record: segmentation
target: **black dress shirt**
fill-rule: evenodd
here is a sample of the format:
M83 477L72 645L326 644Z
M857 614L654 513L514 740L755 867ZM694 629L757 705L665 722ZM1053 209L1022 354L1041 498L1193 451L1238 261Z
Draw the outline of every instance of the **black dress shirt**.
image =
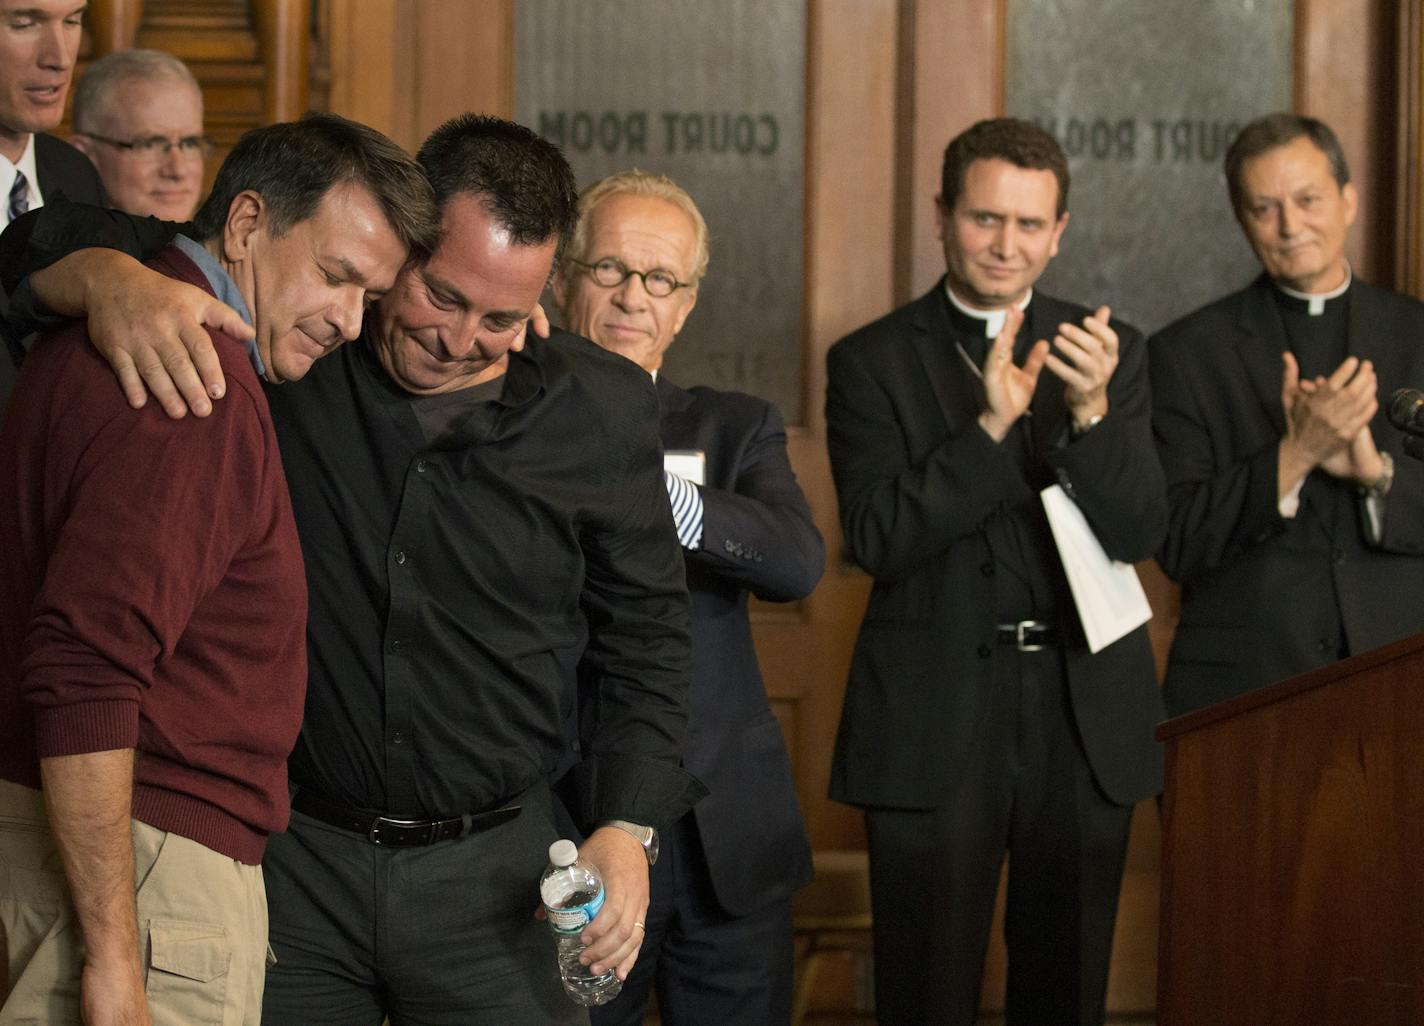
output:
M267 388L300 534L309 587L309 678L304 725L289 766L293 782L351 806L398 815L451 816L494 808L573 762L582 823L615 817L663 827L685 813L705 789L679 767L691 667L683 561L663 486L657 400L651 379L634 364L575 336L557 333L512 355L499 397L476 404L463 427L428 444L408 395L390 383L364 337L315 365L302 381ZM83 245L108 245L136 255L167 240L175 228L69 204L30 229L39 246L18 265L16 247L0 247L0 272L12 279ZM584 736L578 743L570 736L576 704L583 707ZM580 694L576 669L582 657L585 677Z

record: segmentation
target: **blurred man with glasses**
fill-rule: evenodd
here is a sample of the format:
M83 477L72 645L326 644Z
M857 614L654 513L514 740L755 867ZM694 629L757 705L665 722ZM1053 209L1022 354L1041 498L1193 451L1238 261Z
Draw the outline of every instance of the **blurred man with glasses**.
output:
M212 147L203 133L203 98L198 82L182 60L156 50L136 49L110 53L89 67L74 91L72 144L94 161L113 206L130 213L183 223L190 220L201 196L205 159Z

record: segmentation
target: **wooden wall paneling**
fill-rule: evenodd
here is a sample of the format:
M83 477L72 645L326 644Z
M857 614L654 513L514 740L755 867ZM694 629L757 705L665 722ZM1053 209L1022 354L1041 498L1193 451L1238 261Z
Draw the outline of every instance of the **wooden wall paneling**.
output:
M316 111L330 111L331 71L330 64L331 0L310 0L310 14L308 27L308 109Z
M944 272L943 248L936 234L937 215L933 197L938 195L943 152L949 140L978 120L1002 114L1005 0L968 4L947 0L905 0L906 29L912 34L900 44L912 94L902 99L896 128L908 144L901 147L902 174L901 189L896 198L897 246L895 303L902 304L928 290Z
M257 62L262 56L254 22L254 2L242 0L144 0L132 45L167 51L190 63L209 61Z
M307 0L254 0L253 12L266 73L263 112L263 120L268 123L290 120L298 117L308 109L310 74L310 37L309 28L310 8Z
M1324 120L1338 134L1360 194L1360 209L1346 248L1355 272L1366 279L1388 285L1394 281L1395 239L1398 81L1396 59L1399 6L1392 0L1296 0L1295 110Z
M398 103L397 81L400 76L409 73L414 62L400 51L401 24L399 0L328 0L322 41L329 79L326 109L371 126L385 133L410 150L416 145L410 111Z
M1396 133L1397 200L1395 206L1397 227L1395 287L1417 297L1424 297L1424 0L1401 0L1398 21L1398 44L1399 102L1395 119Z
M464 0L405 0L403 7L409 9L414 33L415 61L414 126L420 139L450 117L469 111L511 117L513 110L513 66L514 0L489 0L475 5Z
M827 545L828 567L821 584L804 605L808 623L795 650L768 644L758 630L758 651L770 689L803 689L797 712L794 758L798 788L813 848L864 848L863 824L860 812L826 799L832 749L852 647L869 589L869 578L843 566L836 503L825 445L824 399L826 350L840 337L889 310L893 306L894 187L897 9L894 0L811 0L808 4L806 210L806 428L793 432L790 447L793 465Z
M86 16L88 30L92 39L92 57L98 57L131 46L142 16L143 0L91 0Z

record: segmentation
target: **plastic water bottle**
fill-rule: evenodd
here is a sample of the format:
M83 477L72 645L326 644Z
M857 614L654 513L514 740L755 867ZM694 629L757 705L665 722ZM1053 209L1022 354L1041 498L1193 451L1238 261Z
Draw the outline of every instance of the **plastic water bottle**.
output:
M550 863L540 880L541 898L557 944L557 958L564 988L574 1002L583 1006L599 1005L611 1000L619 993L622 984L612 968L597 977L578 960L585 947L578 938L585 926L595 918L604 903L604 888L600 873L592 863L578 858L577 847L571 840L554 841L549 850Z

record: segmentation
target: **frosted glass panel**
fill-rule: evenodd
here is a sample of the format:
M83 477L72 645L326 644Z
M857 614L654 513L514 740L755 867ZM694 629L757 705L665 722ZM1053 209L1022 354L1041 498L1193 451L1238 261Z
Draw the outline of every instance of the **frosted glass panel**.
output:
M1069 153L1072 178L1069 226L1061 253L1043 278L1044 289L1090 306L1106 301L1123 317L1148 332L1249 281L1259 269L1230 211L1222 168L1225 149L1242 124L1261 114L1291 107L1293 4L1288 0L1007 0L1005 112L1034 120L1053 132Z
M516 5L515 118L563 147L582 185L630 166L668 174L690 192L707 220L711 236L711 260L695 311L667 357L666 374L681 385L704 384L750 392L776 402L789 422L801 421L801 341L806 13L804 3L739 0L522 0Z

